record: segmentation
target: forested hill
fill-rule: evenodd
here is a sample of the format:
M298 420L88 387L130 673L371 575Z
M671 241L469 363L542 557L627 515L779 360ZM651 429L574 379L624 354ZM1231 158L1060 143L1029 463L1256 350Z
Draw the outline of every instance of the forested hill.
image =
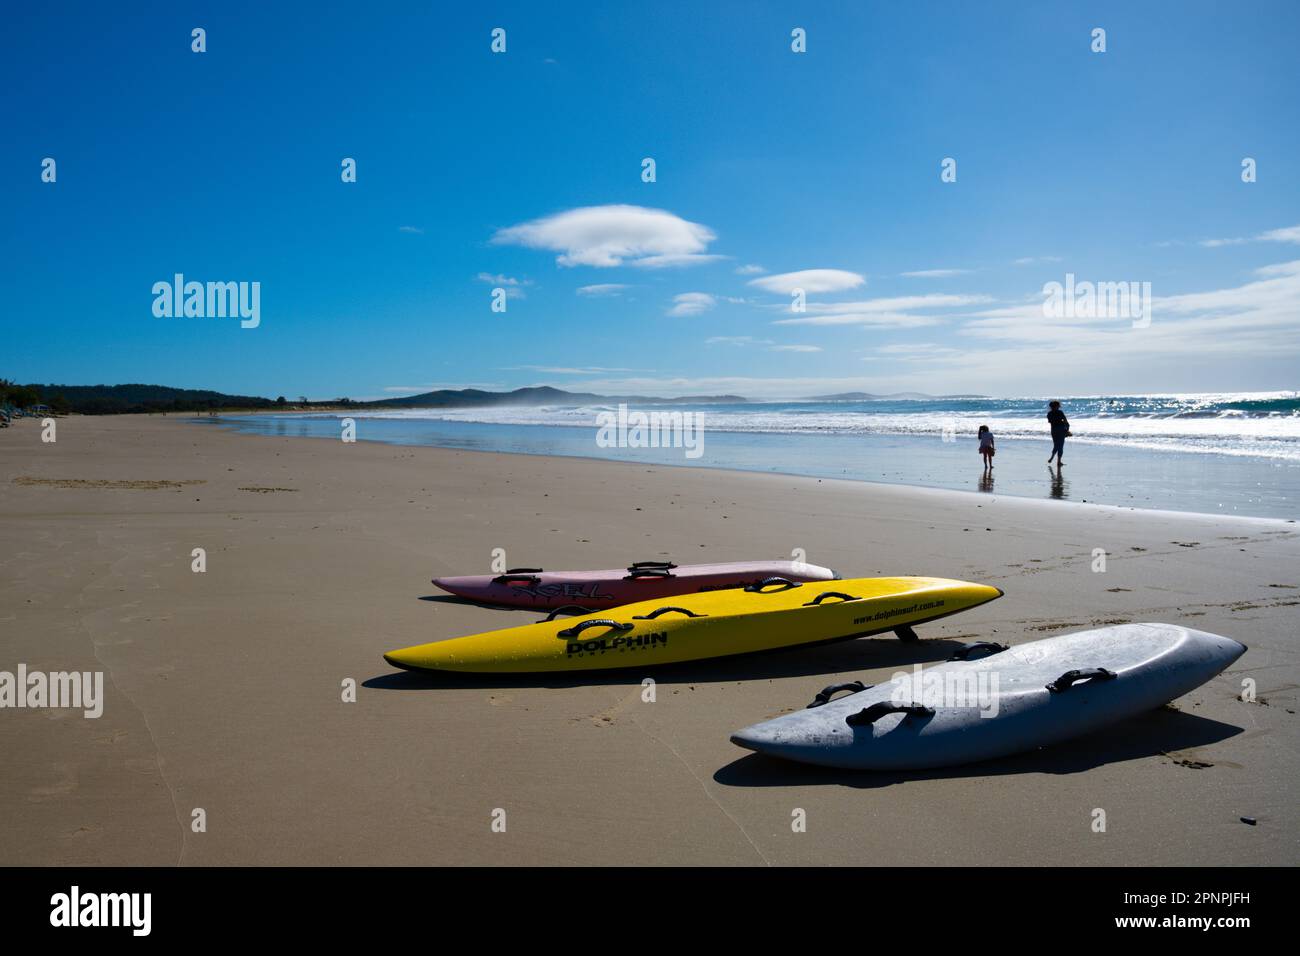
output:
M74 412L84 414L110 414L152 412L189 412L236 408L247 409L273 408L285 403L261 397L231 395L209 390L183 389L154 385L134 384L81 386L77 385L38 384L26 386L36 393L40 402L48 405L56 411Z

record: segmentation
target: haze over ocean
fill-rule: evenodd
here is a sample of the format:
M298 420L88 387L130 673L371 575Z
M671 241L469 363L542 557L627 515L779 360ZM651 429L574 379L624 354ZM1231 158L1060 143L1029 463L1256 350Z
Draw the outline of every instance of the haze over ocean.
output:
M300 415L232 416L221 420L244 432L337 438L342 417L357 420L357 439L536 454L554 454L846 478L1150 508L1290 519L1300 515L1300 398L1294 393L1240 393L1208 395L1087 397L1062 400L1074 434L1068 441L1067 466L1059 476L1043 468L1048 448L1044 399L971 397L867 401L676 404L657 409L698 414L704 430L701 455L690 458L679 448L601 447L597 441L597 416L612 406L367 409ZM993 476L981 475L974 434L982 423L996 434L1000 449Z

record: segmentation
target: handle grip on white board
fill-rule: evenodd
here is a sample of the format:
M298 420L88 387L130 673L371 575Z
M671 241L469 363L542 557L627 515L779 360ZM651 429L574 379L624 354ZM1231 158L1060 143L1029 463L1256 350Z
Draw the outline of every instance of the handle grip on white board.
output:
M1055 681L1045 686L1049 691L1055 693L1063 693L1075 684L1084 680L1106 681L1116 678L1117 674L1103 667L1083 669L1073 669L1063 674Z

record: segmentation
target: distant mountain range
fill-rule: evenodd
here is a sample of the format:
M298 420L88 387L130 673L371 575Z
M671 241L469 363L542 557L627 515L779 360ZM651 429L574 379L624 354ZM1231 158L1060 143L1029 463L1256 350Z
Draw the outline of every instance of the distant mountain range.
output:
M740 403L749 401L741 396L732 395L661 398L641 396L607 396L590 393L573 393L547 386L521 388L508 392L492 392L475 389L439 390L406 397L359 403L374 407L464 407L561 405L614 404L663 404L667 403L696 404Z
M84 386L35 384L28 386L43 402L60 409L86 414L284 409L295 410L341 407L376 408L468 408L472 407L615 404L643 405L658 404L745 404L751 400L735 395L685 396L667 398L635 395L617 396L570 392L548 386L526 387L502 393L477 389L442 389L404 397L359 402L345 398L323 401L294 400L234 395L208 390L183 389L154 385L133 384ZM984 396L970 395L933 396L911 392L880 395L861 391L811 397L806 401L831 402L978 399Z
M591 404L710 404L747 402L743 397L731 395L664 398L641 396L603 396L590 393L572 393L547 386L522 388L507 392L494 392L475 389L440 390L404 397L371 401L356 401L346 398L323 401L234 395L208 390L182 389L156 385L131 384L83 386L79 385L34 384L26 386L44 403L58 410L87 414L114 414L156 412L185 412L229 410L297 410L342 407L371 408L460 408L494 406L584 405Z

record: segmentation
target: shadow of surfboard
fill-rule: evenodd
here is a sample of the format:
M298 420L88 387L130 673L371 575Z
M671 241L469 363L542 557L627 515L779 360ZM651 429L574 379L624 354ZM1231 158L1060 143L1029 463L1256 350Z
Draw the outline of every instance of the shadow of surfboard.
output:
M925 780L954 779L1033 773L1063 775L1083 772L1105 765L1207 746L1244 733L1241 727L1163 707L1067 741L1019 754L964 765L928 770L904 771L851 770L821 767L750 753L717 770L712 779L725 787L843 786L859 789L874 789Z

